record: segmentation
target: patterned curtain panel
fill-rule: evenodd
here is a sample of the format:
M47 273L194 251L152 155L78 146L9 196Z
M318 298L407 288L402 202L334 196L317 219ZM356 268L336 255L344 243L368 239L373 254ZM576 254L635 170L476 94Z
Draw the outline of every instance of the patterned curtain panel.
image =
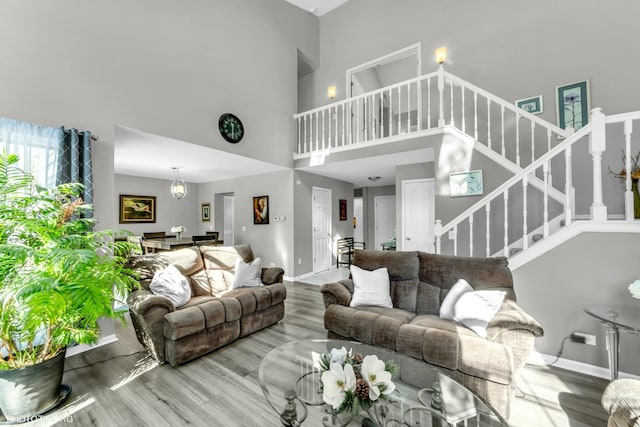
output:
M0 146L6 153L17 154L20 159L18 166L22 169L34 175L37 183L42 186L50 188L56 185L57 160L59 145L63 138L62 129L46 127L7 118L0 118Z
M93 204L93 184L91 154L91 133L88 131L79 131L76 129L70 129L66 130L62 126L60 129L64 137L59 146L58 155L57 184L74 182L81 183L84 187L84 191L82 197L85 202L89 204Z

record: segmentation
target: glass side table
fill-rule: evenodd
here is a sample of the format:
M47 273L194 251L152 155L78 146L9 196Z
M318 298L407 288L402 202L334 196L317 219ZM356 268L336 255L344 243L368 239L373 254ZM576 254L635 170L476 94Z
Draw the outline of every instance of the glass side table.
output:
M606 341L608 349L608 358L611 382L618 378L619 335L620 330L629 333L636 334L640 334L640 307L629 307L601 305L588 306L584 309L587 314L597 319L605 326L606 334Z

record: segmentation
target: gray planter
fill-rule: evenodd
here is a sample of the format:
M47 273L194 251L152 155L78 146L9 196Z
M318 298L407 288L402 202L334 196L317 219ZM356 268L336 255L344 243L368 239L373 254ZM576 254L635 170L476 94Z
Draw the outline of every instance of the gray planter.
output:
M0 370L0 408L4 421L11 423L28 421L30 417L42 414L61 403L61 396L66 397L70 389L61 385L64 368L66 349L60 352L57 356L42 363L18 369L8 370Z

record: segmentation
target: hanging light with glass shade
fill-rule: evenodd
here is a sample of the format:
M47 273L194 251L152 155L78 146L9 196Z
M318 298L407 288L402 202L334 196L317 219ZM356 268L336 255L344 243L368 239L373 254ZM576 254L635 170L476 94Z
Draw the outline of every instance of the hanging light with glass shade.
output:
M173 197L177 199L181 199L185 197L187 193L187 186L185 181L180 178L180 173L178 167L172 167L171 169L176 173L176 177L171 181L170 188L170 192Z

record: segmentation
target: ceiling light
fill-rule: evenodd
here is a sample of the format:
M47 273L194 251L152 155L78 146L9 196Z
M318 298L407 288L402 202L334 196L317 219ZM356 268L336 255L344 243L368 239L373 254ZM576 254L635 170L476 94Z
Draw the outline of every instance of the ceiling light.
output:
M379 176L370 176L372 177L368 177L368 181L369 180L373 182L375 182L381 179L381 177Z
M170 192L173 197L177 199L181 199L186 196L187 192L187 186L185 181L180 178L180 173L178 167L172 167L171 169L176 173L176 177L171 181L170 188Z

